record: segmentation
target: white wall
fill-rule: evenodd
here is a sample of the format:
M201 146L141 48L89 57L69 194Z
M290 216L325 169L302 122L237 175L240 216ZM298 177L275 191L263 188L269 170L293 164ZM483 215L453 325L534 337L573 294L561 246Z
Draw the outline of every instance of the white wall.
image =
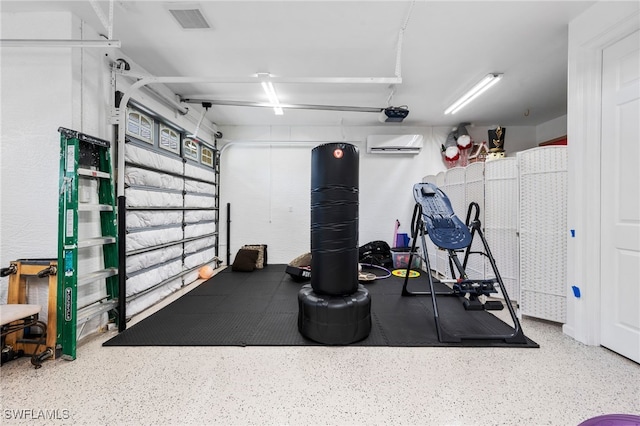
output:
M349 142L355 144L360 150L359 211L359 245L376 240L384 240L392 246L395 220L401 223L400 232L410 233L410 223L414 205L411 188L426 175L436 174L444 170L440 149L451 129L447 127L399 127L382 125L369 127L305 127L273 126L221 127L223 148L221 162L221 242L220 257L226 261L226 204L231 203L231 217L230 262L243 244L268 244L269 263L287 263L300 254L310 251L310 164L312 148L326 142ZM426 145L420 155L406 156L366 153L366 136L370 134L423 134ZM506 145L508 154L535 146L535 127L507 127ZM478 142L487 139L488 127L469 127L469 133Z
M65 127L108 140L115 141L111 122L111 109L114 96L111 80L110 65L113 60L125 56L117 49L92 48L12 47L0 49L2 68L1 76L0 211L0 266L5 267L13 260L29 258L57 258L60 142L58 128ZM69 13L4 13L0 14L3 39L99 39L97 32ZM182 116L142 91L134 97L189 131L193 131L200 114L194 111L188 116ZM80 258L79 268L89 268L102 260L98 249ZM7 278L0 278L0 302L6 302ZM207 141L213 141L211 132L202 127L198 135ZM131 82L119 77L117 90L126 90Z
M536 126L536 142L541 143L567 135L567 117L568 116L564 115Z
M593 345L600 345L600 294L607 282L601 282L600 236L601 232L600 214L601 186L607 179L601 176L600 167L602 143L601 114L602 51L607 46L640 29L640 4L636 2L598 2L570 23L569 28L568 73L568 112L567 116L568 150L568 210L567 214L568 228L575 231L576 238L568 238L567 263L567 324L563 327L564 332L581 342ZM581 298L575 298L570 288L575 285L581 288Z
M1 163L0 171L1 189L0 264L4 267L8 266L9 261L24 258L57 258L57 226L59 151L59 141L58 126L72 127L75 107L72 74L75 59L71 49L61 48L4 48L0 50L2 63L1 84L2 123L0 151ZM45 13L17 14L1 13L2 38L51 38L72 39L72 17L65 13Z

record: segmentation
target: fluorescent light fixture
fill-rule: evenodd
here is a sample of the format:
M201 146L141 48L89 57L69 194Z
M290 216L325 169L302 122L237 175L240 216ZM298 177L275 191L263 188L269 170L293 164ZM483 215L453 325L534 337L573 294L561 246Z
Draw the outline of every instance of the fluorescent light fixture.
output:
M262 81L262 86L268 97L270 103L273 107L276 115L283 115L283 110L277 97L273 84L269 81Z
M445 110L444 114L454 114L465 106L481 94L490 88L502 78L503 74L492 73L486 76L470 90L463 95L449 107Z

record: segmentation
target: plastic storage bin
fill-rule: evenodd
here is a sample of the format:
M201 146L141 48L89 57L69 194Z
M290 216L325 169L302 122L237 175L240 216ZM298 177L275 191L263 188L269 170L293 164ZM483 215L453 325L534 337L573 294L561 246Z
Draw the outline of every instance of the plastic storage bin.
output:
M393 264L394 269L406 269L408 264L410 255L411 249L410 247L397 247L391 249ZM418 254L417 248L416 246L416 251L413 252L413 255L411 269L421 269L421 259Z

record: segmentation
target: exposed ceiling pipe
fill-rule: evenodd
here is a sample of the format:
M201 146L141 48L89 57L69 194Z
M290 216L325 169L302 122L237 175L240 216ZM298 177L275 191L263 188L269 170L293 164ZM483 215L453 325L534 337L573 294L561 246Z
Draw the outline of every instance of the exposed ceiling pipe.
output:
M399 32L398 39L396 57L396 61L395 74L397 78L401 78L401 63L402 49L404 33L406 29L416 0L413 0L411 3L408 11L402 26Z
M279 104L280 107L288 109L298 109L321 110L336 111L359 112L379 113L386 108L382 107L370 107L348 106L323 105L303 104ZM244 101L222 100L185 98L187 99L180 99L185 103L209 103L213 105L237 106L248 107L254 107L273 108L273 104L269 103Z
M283 77L273 76L268 79L273 83L282 83L305 84L307 83L328 84L402 84L402 79L398 77ZM224 76L202 77L182 77L174 76L162 77L144 76L136 73L126 72L122 72L123 75L135 76L138 78L144 78L153 79L159 83L256 83L260 83L261 81L257 74L252 76Z
M0 47L39 47L62 48L70 48L74 47L89 48L120 48L122 43L118 40L84 40L62 39L0 39Z

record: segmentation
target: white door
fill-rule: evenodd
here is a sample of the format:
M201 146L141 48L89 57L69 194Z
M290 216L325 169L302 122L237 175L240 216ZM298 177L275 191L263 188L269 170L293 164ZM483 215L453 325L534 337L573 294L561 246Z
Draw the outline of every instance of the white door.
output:
M601 159L601 345L640 363L640 32L636 32L603 50Z

